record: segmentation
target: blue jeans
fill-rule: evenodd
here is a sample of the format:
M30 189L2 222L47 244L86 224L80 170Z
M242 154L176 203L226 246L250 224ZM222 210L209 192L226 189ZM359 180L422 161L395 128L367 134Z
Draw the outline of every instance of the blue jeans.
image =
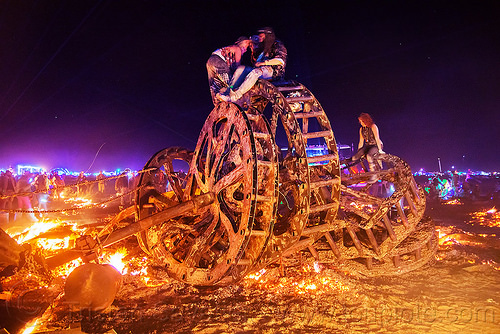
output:
M207 71L210 90L211 95L214 105L217 103L216 94L224 87L228 87L230 78L230 69L226 62L222 58L217 55L211 55L208 60L206 64Z

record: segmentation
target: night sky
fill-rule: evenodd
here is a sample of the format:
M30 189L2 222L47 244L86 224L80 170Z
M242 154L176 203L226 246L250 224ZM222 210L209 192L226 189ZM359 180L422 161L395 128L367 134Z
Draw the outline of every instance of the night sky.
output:
M64 0L36 1L2 0L0 6L0 168L22 164L40 165L48 169L58 167L92 172L127 168L140 169L156 151L167 147L180 146L194 149L202 125L213 107L209 93L205 63L213 50L233 43L241 35L252 35L262 26L272 26L289 51L286 78L299 81L312 91L329 116L337 143L357 146L359 125L356 117L362 112L370 112L379 128L385 151L405 159L413 169L438 170L437 158L441 159L443 169L500 170L499 134L500 116L500 1L494 1L293 1L126 1Z

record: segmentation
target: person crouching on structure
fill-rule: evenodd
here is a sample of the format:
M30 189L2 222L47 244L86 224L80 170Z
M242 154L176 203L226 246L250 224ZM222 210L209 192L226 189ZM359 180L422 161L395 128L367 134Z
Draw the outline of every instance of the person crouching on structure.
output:
M227 46L216 50L213 52L207 61L206 65L210 90L214 105L222 101L216 97L220 95L219 93L224 91L229 87L233 74L240 64L244 54L248 52L252 53L252 39L243 36L238 38L234 45Z
M252 88L259 78L276 81L284 78L287 56L287 50L281 41L277 40L273 28L266 27L258 30L258 46L255 51L255 54L258 55L253 69L247 75L239 87L234 87L230 89L229 94L220 94L216 97L228 102L234 102L240 99L246 92ZM239 76L243 74L240 68L234 75L232 82L237 82Z
M358 150L356 154L352 157L343 162L349 163L358 161L365 156L369 164L369 168L372 172L377 169L377 167L374 161L374 157L376 154L383 153L383 144L380 139L378 127L374 122L371 116L367 113L361 113L358 119L361 126L359 130L359 137Z

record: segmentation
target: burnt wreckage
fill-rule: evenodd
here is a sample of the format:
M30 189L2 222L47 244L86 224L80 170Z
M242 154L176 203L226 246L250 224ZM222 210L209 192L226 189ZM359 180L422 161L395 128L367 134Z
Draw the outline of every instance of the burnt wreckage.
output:
M364 161L341 169L337 146L330 122L320 104L309 90L298 82L271 83L260 79L237 103L219 103L204 122L194 153L178 147L164 149L153 156L143 169L150 170L142 175L136 197L138 220L148 219L168 209L195 199L201 194L210 195L210 199L203 204L168 221L155 221L155 225L141 231L137 236L141 248L166 266L170 275L186 283L197 285L222 285L236 282L249 273L255 272L287 255L306 249L320 262L336 262L345 269L372 276L398 274L417 268L433 257L438 244L433 222L424 218L425 196L423 189L416 184L408 164L396 156L385 154L378 155L379 170L369 171ZM328 149L323 155L308 156L308 143L314 140ZM181 177L172 167L176 159L189 163L189 173ZM172 192L165 193L160 173L172 184Z
M260 80L236 103L220 103L210 113L203 126L194 152L180 147L167 148L155 154L146 164L137 189L135 205L123 210L108 223L97 239L87 236L79 239L77 248L46 259L47 266L52 269L76 257L88 258L99 248L108 246L133 235L137 237L140 247L160 264L164 265L170 276L188 284L204 286L230 284L298 251L308 251L320 263L333 263L344 270L372 276L401 274L420 267L434 257L438 245L433 221L424 217L425 197L423 189L416 184L408 164L396 156L385 154L377 155L378 169L370 172L365 161L345 166L340 164L338 150L330 122L320 104L309 90L297 81L271 82ZM326 148L321 155L307 156L312 141ZM177 159L190 166L187 175L173 169ZM118 223L131 220L125 227L117 228Z

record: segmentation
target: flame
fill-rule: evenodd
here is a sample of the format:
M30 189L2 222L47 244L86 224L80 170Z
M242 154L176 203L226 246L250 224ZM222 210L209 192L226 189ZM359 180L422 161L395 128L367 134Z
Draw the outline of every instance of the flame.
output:
M63 265L56 268L53 272L55 276L65 278L69 276L74 269L80 266L84 263L82 259L79 258L72 261L68 262Z
M494 214L498 211L497 210L494 206L493 208L487 211L485 211L489 214Z
M71 207L78 208L84 208L89 207L93 205L97 207L104 208L106 207L106 204L100 204L96 205L92 200L91 198L77 197L70 197L64 198L62 195L61 198L63 198L65 203L70 205Z
M71 204L72 206L80 208L89 206L93 203L91 199L80 197L70 197L64 199L65 203Z
M36 222L22 232L17 234L13 233L8 229L7 232L18 244L29 243L37 248L41 252L43 256L48 256L53 255L56 251L73 247L72 242L83 233L84 233L86 229L82 229L77 226L77 224L70 224L57 220L51 220L46 218L41 221ZM56 234L48 235L43 235L46 233L50 234L52 230ZM63 229L55 230L57 228L61 228Z
M470 223L474 225L474 224L478 224L483 226L494 227L500 227L500 213L494 206L492 209L475 212L470 214L471 218L472 219L468 222Z
M248 279L253 279L257 281L260 281L261 277L266 273L266 269L263 269L258 272L253 274L246 275L248 276L244 277Z
M266 289L278 294L286 293L303 294L314 294L319 295L327 293L331 293L346 292L351 290L351 288L328 274L320 273L321 269L318 263L314 263L313 266L307 265L302 268L303 273L309 273L305 279L302 274L296 277L280 277L278 278L265 269L263 269L258 272L247 275L244 279L242 284L257 285L261 289Z
M41 318L38 318L31 322L30 322L25 326L23 331L22 334L29 334L33 332L38 325L38 324L41 320Z
M132 258L130 261L134 267L138 267L139 269L131 271L129 275L138 276L140 281L141 281L148 287L155 287L160 286L168 282L167 281L161 280L156 279L152 278L148 272L149 267L148 266L148 258L144 257L139 258Z
M352 207L354 207L359 210L368 213L373 213L376 211L376 207L375 207L371 204L365 204L357 202L351 202L349 205Z
M61 224L53 221L41 221L35 223L26 229L18 235L10 235L20 244L21 244L38 236L39 235L48 231L51 229L60 225Z
M119 247L113 254L105 254L104 259L104 263L110 264L111 265L117 269L120 273L125 274L127 273L128 269L126 266L126 263L122 260L127 256L128 252L127 249L123 247Z
M443 202L443 204L448 205L463 205L463 203L458 199L454 199L450 200Z

